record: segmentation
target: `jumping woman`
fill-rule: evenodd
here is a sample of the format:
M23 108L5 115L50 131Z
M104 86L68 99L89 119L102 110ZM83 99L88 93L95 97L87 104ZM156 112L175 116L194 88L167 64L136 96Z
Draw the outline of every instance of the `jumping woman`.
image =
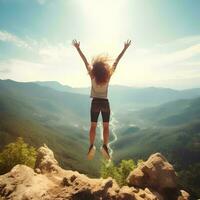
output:
M91 103L90 112L91 123L89 135L90 135L90 144L89 149L87 154L87 158L90 160L94 157L96 149L95 145L94 144L96 132L97 123L99 114L101 111L103 122L103 144L101 148L101 151L103 155L106 159L110 159L110 157L107 145L108 145L109 137L109 128L110 112L110 108L109 101L107 97L108 87L110 79L115 70L118 63L128 47L130 46L131 42L131 40L127 40L124 44L124 48L123 49L112 65L109 64L109 60L108 57L104 56L99 56L93 59L91 64L89 64L86 58L82 52L80 48L80 44L81 43L76 40L72 40L72 45L76 48L84 63L91 79L91 91L90 96L92 99Z

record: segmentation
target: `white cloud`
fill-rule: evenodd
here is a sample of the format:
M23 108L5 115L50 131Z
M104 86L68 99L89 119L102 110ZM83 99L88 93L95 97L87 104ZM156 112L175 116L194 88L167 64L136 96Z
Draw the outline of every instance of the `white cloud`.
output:
M168 67L171 65L177 64L177 63L181 62L185 62L185 60L187 60L195 56L200 54L200 43L190 46L189 46L186 48L175 51L169 52L160 52L159 54L159 49L157 53L156 53L152 51L149 51L149 53L145 52L144 55L141 54L138 60L138 63L136 64L139 64L144 67L146 66L149 67ZM137 57L136 60L137 62Z
M0 69L0 73L5 74L6 74L10 73L10 69L8 68L2 68L4 69Z
M150 49L137 49L137 47L130 47L130 48L120 63L117 69L116 74L113 78L112 83L117 84L124 84L138 86L147 86L151 85L156 86L167 86L180 87L182 81L184 87L186 87L184 80L190 80L190 86L193 78L194 79L200 78L200 37L196 36L177 40L173 41L168 44L163 44L157 45ZM174 80L177 80L177 86L176 84ZM194 81L194 84L197 84L197 81ZM170 85L170 81L174 83ZM200 80L199 83L198 87L200 87ZM189 84L188 81L185 82Z
M42 61L49 64L55 64L66 63L66 61L69 56L69 48L68 48L62 44L57 44L59 45L54 46L50 44L46 44L48 45L43 45L39 47L38 52L41 57Z
M200 35L191 35L193 36L188 36L176 39L176 40L169 41L166 43L159 44L155 45L155 50L161 49L164 50L174 50L172 49L176 50L178 48L186 48L189 44L190 46L192 45L199 44L200 42Z
M15 35L5 31L0 31L0 41L9 42L10 42L16 45L16 46L25 48L30 49L30 47L28 43L24 40L20 38Z
M0 29L0 41L4 42L8 42L15 45L20 48L22 48L26 50L31 50L30 54L34 54L39 57L39 61L42 63L45 63L51 65L58 65L66 63L66 61L70 56L70 51L71 51L69 46L67 46L68 44L59 43L54 45L50 43L45 39L40 39L42 40L38 41L32 38L28 37L25 38L27 39L23 39L11 33L5 31L1 31Z
M200 35L191 35L193 36L189 36L181 38L180 38L173 42L173 43L178 44L184 44L199 43L200 41Z
M0 71L1 77L3 79L12 79L18 81L41 81L55 80L60 82L64 84L67 84L72 86L76 85L77 86L84 86L89 85L90 81L85 69L83 67L81 70L77 71L73 70L73 67L68 65L64 67L52 66L50 66L47 64L32 62L24 60L16 59L11 59L8 61L0 62L0 65L2 69L9 69L10 73L2 73L2 75Z

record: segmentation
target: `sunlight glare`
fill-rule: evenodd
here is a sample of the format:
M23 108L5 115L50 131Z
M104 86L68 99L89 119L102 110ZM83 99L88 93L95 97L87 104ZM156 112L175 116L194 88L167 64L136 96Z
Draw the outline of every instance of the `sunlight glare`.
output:
M84 17L85 21L85 25L90 33L90 38L86 39L91 42L95 44L97 39L98 39L98 47L97 45L95 49L100 50L101 48L105 48L109 51L113 51L123 34L123 33L127 33L127 31L125 25L125 24L129 22L127 20L128 18L124 12L124 10L126 10L127 5L126 0L86 0L80 0L81 4L80 6L83 10Z

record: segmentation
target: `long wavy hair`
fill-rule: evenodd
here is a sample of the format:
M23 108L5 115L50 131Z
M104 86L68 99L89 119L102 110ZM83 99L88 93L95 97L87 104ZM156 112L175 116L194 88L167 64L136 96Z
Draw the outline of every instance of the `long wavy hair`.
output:
M110 62L111 60L109 56L107 55L99 55L97 56L92 59L92 67L91 74L92 78L95 78L95 80L98 85L102 85L106 83L109 79L111 74L110 66Z

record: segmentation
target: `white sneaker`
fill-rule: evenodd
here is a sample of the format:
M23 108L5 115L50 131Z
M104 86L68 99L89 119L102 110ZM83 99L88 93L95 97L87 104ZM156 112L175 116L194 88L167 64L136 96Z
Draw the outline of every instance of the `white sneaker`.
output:
M87 159L90 160L92 160L94 156L96 151L96 147L94 145L90 145L87 155Z

